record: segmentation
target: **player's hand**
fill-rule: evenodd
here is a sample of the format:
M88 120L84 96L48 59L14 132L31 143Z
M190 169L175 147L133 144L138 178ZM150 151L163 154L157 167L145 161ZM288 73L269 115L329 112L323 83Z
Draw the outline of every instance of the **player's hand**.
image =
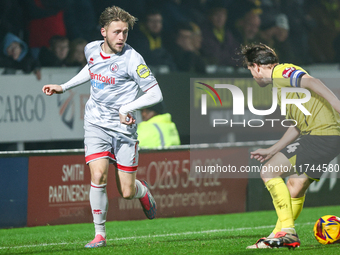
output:
M124 115L120 113L119 112L120 122L123 124L130 125L135 124L136 121L129 112L127 115Z
M250 157L251 159L255 159L261 162L261 163L267 160L268 160L274 155L270 149L269 148L267 149L258 149L252 152L249 153L251 154Z
M56 93L57 94L62 94L63 92L63 90L61 86L59 85L50 84L48 85L43 86L42 90L46 95L50 96Z

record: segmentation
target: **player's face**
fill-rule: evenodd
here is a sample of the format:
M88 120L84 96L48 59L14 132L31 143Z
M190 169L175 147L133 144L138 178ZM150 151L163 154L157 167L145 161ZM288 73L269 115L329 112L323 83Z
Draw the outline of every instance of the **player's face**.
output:
M152 34L159 34L161 32L163 24L162 21L162 16L159 14L154 14L156 15L152 15L148 16L146 25L149 30Z
M69 51L69 42L70 41L67 40L63 41L57 42L53 49L58 59L62 60L66 59L67 56Z
M256 64L252 65L254 66L248 66L249 71L250 70L253 77L260 87L264 87L270 84L271 79L267 79L263 74L263 67L260 66Z
M127 39L128 33L128 23L121 21L112 21L107 27L103 28L101 28L101 33L104 38L104 42L108 47L110 52L108 53L116 53L121 52L124 46Z

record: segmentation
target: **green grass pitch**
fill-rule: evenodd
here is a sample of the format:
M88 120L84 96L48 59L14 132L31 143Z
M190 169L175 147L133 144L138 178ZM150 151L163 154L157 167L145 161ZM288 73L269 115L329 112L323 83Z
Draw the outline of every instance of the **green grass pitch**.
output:
M340 215L340 206L305 208L296 222L296 226L302 245L294 250L290 250L286 248L274 249L247 250L246 246L253 244L258 238L268 235L271 231L276 221L275 211L268 211L232 214L160 219L136 221L114 222L107 222L107 247L92 249L82 248L85 244L93 239L94 231L93 224L79 224L9 229L0 229L0 254L268 254L332 254L340 254L340 244L328 245L321 245L315 239L313 233L313 225L319 217L328 214Z

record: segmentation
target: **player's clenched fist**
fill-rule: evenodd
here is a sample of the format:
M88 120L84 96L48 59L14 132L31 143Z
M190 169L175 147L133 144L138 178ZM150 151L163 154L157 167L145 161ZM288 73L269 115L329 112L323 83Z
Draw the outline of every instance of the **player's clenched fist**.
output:
M63 90L61 86L59 85L55 85L49 84L51 85L45 85L42 89L42 90L46 95L50 96L54 94L54 93L59 94L63 93Z
M123 124L130 125L135 124L136 121L130 113L129 113L126 115L119 113L120 121Z

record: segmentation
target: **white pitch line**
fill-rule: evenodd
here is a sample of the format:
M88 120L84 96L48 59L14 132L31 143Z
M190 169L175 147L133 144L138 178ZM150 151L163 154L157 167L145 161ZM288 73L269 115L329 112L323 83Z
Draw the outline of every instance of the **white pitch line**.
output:
M174 236L195 235L212 233L242 231L249 230L266 229L275 227L275 225L267 225L269 226L248 227L242 228L220 229L207 230L199 231L194 231L178 233L161 234L155 235L138 236L128 237L124 237L111 239L107 239L107 241L117 241L124 240L139 239L154 238L167 237ZM62 242L64 243L50 243L31 245L14 246L10 247L0 247L0 251L2 249L8 249L27 248L39 247L50 246L54 246L63 245L76 244L81 242L76 242L68 243ZM306 223L294 224L297 225L308 225L315 224L312 222L308 222ZM81 243L85 243L87 241L85 241Z

